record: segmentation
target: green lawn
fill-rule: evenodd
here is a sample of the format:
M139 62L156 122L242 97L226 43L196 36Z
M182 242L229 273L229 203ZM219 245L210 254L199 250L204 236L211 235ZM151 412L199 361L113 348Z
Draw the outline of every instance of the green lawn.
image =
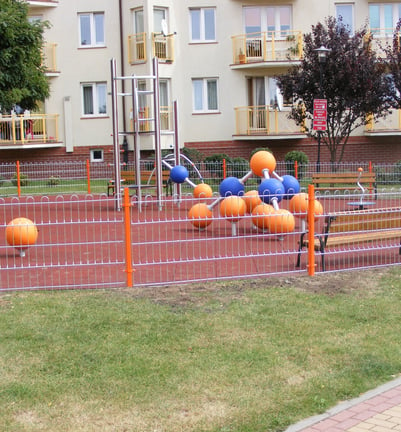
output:
M40 292L4 294L0 296L0 431L49 431L222 432L252 432L281 431L298 420L325 410L339 401L350 398L391 379L401 372L401 355L399 307L401 298L401 268L318 276L242 281L176 287L97 291Z

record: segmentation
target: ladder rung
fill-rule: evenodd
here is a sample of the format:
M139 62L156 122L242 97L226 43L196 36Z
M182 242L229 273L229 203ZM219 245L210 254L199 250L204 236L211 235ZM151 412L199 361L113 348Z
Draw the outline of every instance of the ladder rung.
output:
M118 96L132 96L132 93L117 93Z
M143 122L154 121L154 118L139 118L137 119L139 122Z
M137 90L137 93L143 95L149 94L153 94L155 92L151 90Z

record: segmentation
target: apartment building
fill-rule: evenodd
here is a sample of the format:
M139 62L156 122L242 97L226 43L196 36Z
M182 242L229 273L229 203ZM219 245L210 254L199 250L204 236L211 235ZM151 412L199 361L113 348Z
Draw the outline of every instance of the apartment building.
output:
M112 161L112 135L111 59L115 59L118 77L135 77L135 79L118 80L119 92L125 95L117 98L117 111L120 133L120 143L128 146L128 158L132 158L134 145L138 145L145 156L154 149L154 115L151 95L154 71L154 58L158 59L158 92L160 96L160 131L162 149L172 149L176 138L180 146L196 148L205 154L224 152L234 156L248 156L255 147L270 147L279 158L292 149L306 151L311 161L316 160L316 142L307 137L299 127L287 117L291 101L283 101L274 78L302 59L302 35L311 30L311 26L329 16L341 17L353 30L369 23L377 41L391 40L394 28L401 15L401 2L357 0L353 1L311 0L265 1L251 0L29 0L29 19L48 20L51 26L45 33L44 59L52 93L38 112L0 118L0 159L54 160L58 158L74 160ZM346 159L351 161L366 160L389 162L401 159L401 126L399 113L395 110L388 118L355 132L347 148ZM175 131L172 107L174 100L178 109L178 126ZM322 148L322 161L329 157Z

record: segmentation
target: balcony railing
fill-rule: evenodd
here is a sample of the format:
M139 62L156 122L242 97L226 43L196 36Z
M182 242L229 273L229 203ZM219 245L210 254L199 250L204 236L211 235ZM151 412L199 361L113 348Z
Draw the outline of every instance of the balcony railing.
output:
M284 31L280 32L266 32L238 35L232 37L233 59L233 64L241 64L257 62L299 61L303 56L303 40L301 31Z
M128 36L128 60L130 64L145 63L147 60L146 54L147 50L146 37L146 33L139 33L133 34Z
M27 0L28 5L31 7L54 7L58 5L58 0Z
M160 61L168 63L172 63L174 59L174 35L163 36L162 34L158 33L152 33L152 51L153 57L157 57Z
M27 114L19 116L14 115L6 116L0 116L0 146L4 145L13 144L42 143L59 142L58 123L58 114Z
M151 117L151 107L144 107L139 110L139 115L138 122L139 132L150 132L154 131L153 126L154 121ZM173 131L173 121L172 108L169 106L160 106L160 131ZM131 131L135 131L133 118L131 110L131 121L130 123Z
M235 135L242 135L250 136L257 135L285 135L304 134L305 132L303 128L296 125L294 121L288 119L289 106L284 106L282 111L268 105L266 106L251 106L237 107L235 108L236 130Z
M57 67L57 56L56 58L57 45L56 43L52 43L46 42L48 43L45 43L42 49L42 61L46 69L47 74L48 73L58 73L59 71Z
M390 135L394 133L398 134L401 133L401 109L393 109L390 113L386 118L382 118L377 120L378 121L373 121L373 118L368 116L368 122L365 129L367 133L386 134Z
M151 37L152 49L152 57L157 57L161 62L170 63L174 62L174 35L163 36L161 33L152 33ZM147 62L147 37L146 33L136 33L128 36L128 60L131 65Z

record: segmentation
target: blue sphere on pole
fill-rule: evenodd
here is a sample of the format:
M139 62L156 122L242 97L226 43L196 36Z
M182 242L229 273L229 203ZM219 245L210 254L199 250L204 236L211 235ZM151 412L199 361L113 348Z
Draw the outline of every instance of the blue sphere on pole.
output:
M282 184L279 180L272 178L266 179L261 182L258 189L259 195L263 202L269 204L273 198L277 199L277 203L281 201L285 192L284 186Z
M172 181L179 184L184 183L187 178L189 177L189 173L187 169L184 166L180 165L175 165L170 171L170 177Z
M227 178L223 180L220 184L219 189L220 195L223 197L227 197L232 195L236 196L240 196L244 195L244 186L237 177L227 177Z
M283 179L282 183L284 187L285 193L284 198L286 199L290 199L295 195L300 192L300 185L298 181L294 176L290 175L286 175L282 176L282 180Z

